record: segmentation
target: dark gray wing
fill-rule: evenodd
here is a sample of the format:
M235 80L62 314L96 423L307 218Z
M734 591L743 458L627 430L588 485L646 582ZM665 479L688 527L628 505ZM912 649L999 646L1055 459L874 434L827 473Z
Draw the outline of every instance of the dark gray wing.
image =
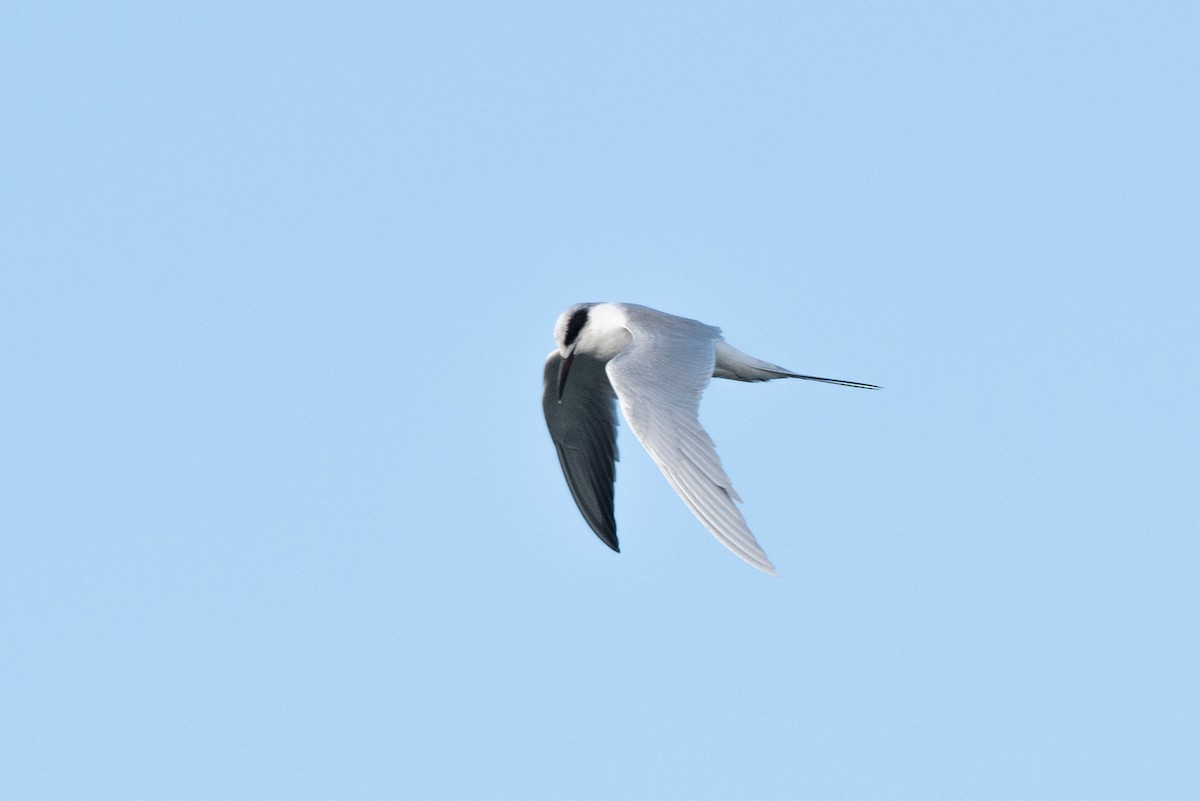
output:
M560 403L557 394L559 365L563 358L554 350L547 358L544 371L543 411L568 486L581 514L598 537L614 551L619 551L614 512L615 463L618 457L616 443L616 397L605 371L604 363L582 353L575 354Z

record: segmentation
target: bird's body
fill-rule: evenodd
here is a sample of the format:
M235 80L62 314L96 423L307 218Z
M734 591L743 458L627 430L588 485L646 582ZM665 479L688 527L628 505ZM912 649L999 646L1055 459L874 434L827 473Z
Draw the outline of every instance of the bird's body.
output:
M712 377L743 381L766 381L781 378L796 378L876 390L874 385L795 374L779 366L752 357L727 344L716 327L632 303L591 303L574 305L558 317L554 331L557 348L547 356L544 374L543 410L568 485L580 511L597 536L614 550L618 550L613 504L616 451L616 403L620 405L629 426L686 505L720 542L751 565L774 575L774 567L753 536L735 503L740 501L698 416L700 396Z

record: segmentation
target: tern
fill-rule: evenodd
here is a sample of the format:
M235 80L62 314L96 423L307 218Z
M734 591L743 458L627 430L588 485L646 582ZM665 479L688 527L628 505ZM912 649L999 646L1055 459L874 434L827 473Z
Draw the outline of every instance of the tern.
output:
M618 401L628 424L685 505L724 546L754 567L775 576L775 568L751 532L735 502L741 503L698 416L700 396L712 377L748 382L794 378L865 389L880 389L872 384L798 374L741 352L724 341L719 328L636 304L603 302L574 304L559 316L554 327L555 350L548 355L544 369L543 412L566 482L581 514L600 540L619 553L614 513L617 407Z

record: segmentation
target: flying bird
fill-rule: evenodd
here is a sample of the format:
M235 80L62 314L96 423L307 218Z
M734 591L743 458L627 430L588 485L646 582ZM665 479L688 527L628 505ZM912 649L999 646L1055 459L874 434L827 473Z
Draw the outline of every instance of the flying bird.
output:
M740 352L724 341L719 328L631 303L584 303L571 306L558 317L554 330L556 349L547 356L544 371L543 411L568 487L582 515L597 536L614 551L619 551L614 512L617 406L618 401L629 426L686 506L724 546L753 566L774 576L775 568L754 537L734 501L741 502L721 464L711 439L698 421L699 397L712 377L749 382L794 378L866 389L879 389L876 385L798 374Z

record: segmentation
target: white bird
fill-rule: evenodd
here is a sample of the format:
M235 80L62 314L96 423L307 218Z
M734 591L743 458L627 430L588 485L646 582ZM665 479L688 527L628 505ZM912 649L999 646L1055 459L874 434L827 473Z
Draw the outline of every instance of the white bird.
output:
M585 303L573 305L560 315L553 330L557 348L547 356L544 371L543 411L567 484L582 515L599 538L615 551L619 551L613 505L616 452L617 400L630 427L687 507L724 546L755 567L775 576L774 566L757 542L734 501L741 502L721 464L713 443L697 418L700 398L711 377L751 382L795 378L867 389L879 389L871 384L801 375L742 353L725 342L719 328L631 303Z

